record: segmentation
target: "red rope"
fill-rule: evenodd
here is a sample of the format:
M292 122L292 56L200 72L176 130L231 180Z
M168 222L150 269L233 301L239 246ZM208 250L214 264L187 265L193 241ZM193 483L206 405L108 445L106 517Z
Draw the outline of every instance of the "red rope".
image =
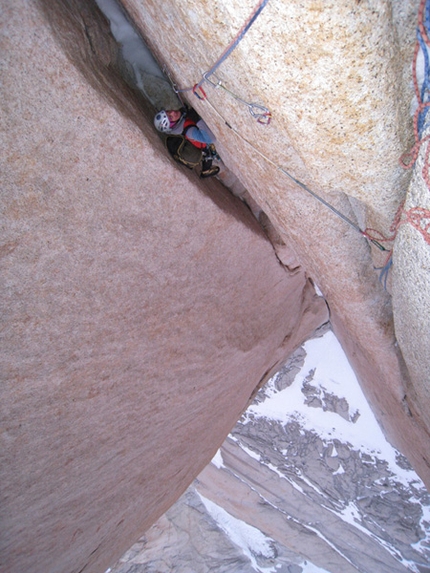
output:
M421 233L426 243L430 245L430 210L420 207L413 207L408 210L404 210L404 203L398 209L389 230L391 235L387 237L377 230L372 228L366 228L364 234L370 239L374 239L383 242L392 242L396 237L399 227L407 222Z
M193 87L193 92L196 97L198 97L198 99L203 100L207 99L207 95L205 91L202 86L200 86L197 84L196 83Z
M391 225L389 230L391 234L387 237L377 230L372 228L366 228L363 234L371 240L377 240L381 242L391 242L395 239L400 223L403 212L404 202L399 207L396 213L392 224ZM388 258L392 255L390 250L390 254Z
M402 223L408 222L410 224L422 234L426 243L430 245L430 210L420 207L414 207L405 212L406 218Z
M417 66L417 62L420 49L420 44L417 38L415 46L413 61L413 80L415 95L417 99L418 105L414 115L413 123L415 143L411 150L403 154L399 161L400 165L405 169L411 168L415 163L423 143L427 142L430 138L430 134L420 139L418 127L419 116L426 108L430 107L430 102L426 103L422 101L418 83ZM430 39L424 25L424 13L426 0L421 0L418 15L418 27L425 43L430 49ZM430 156L430 146L427 144L424 160L424 165L422 173L426 185L430 190L429 160Z
M408 223L421 233L426 243L430 245L430 210L420 207L414 207L404 211L404 204L402 204L397 211L390 229L391 236L385 237L375 229L366 229L366 232L376 233L380 241L393 241L397 234L400 225ZM419 116L426 108L430 107L430 102L426 103L422 101L421 94L418 82L417 65L418 58L421 46L417 37L415 46L412 69L414 89L418 104L413 121L415 143L410 151L402 155L400 159L400 164L403 168L408 169L412 167L416 161L422 145L430 140L430 134L420 139L418 126ZM430 48L430 38L424 24L424 14L427 0L421 0L418 13L418 28L425 45ZM422 175L428 189L430 189L430 145L428 142L424 157L424 165L422 171Z

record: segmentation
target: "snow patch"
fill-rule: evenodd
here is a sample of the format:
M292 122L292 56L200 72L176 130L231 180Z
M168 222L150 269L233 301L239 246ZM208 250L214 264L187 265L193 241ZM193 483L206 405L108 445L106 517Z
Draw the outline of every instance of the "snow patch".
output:
M225 466L222 455L221 450L219 449L211 461L211 463L215 465L217 468L218 469L224 468Z
M330 573L330 572L326 570L316 566L308 561L303 561L305 562L299 563L300 567L302 567L303 571L303 573Z
M333 475L339 475L345 473L345 470L341 463L338 468L334 473L333 471Z
M272 560L275 556L273 545L274 541L270 538L264 535L261 531L234 517L222 508L197 492L207 511L233 543L240 547L244 554L248 557L251 562L253 569L259 573L276 573L276 567L262 568L257 564L256 557L261 556Z
M142 70L149 74L160 78L165 79L163 72L150 51L127 17L123 10L118 4L116 0L95 0L99 8L110 22L111 31L115 39L122 47L123 58L135 67L135 71Z
M97 5L109 21L112 34L119 45L124 62L128 62L129 71L133 77L133 84L155 108L159 109L165 105L180 107L181 103L173 90L167 77L124 10L117 0L96 0Z
M335 439L350 444L352 448L370 456L386 461L395 478L406 486L418 479L414 471L401 468L397 463L398 453L385 438L371 410L340 344L333 333L329 331L323 337L310 340L304 344L306 355L304 364L291 386L279 391L275 384L278 374L268 381L265 391L266 399L258 404L251 405L245 414L245 420L262 417L285 424L294 420L299 422L303 429L316 433L329 444ZM347 401L352 416L347 420L335 412L325 411L321 408L311 408L306 403L306 397L302 391L303 384L309 376L314 371L310 384L322 394L331 394Z

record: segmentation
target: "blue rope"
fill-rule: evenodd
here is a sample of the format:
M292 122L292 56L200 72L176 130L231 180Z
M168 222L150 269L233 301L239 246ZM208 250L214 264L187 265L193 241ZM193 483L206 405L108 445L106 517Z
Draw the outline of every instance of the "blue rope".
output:
M379 276L379 281L382 286L383 286L385 291L387 290L387 281L389 273L390 270L393 264L393 260L391 255L390 257L386 264L382 267L375 267L374 266L375 270L380 271Z
M426 104L430 99L430 61L427 46L418 27L417 32L417 39L419 43L424 60L424 73L423 82L421 88L421 101ZM420 112L418 119L418 132L420 137L421 137L426 124L426 119L429 108L427 107ZM430 0L427 0L425 5L424 24L427 34L430 35Z
M220 56L209 70L203 74L202 78L199 83L192 87L180 89L176 88L175 90L177 93L182 92L193 91L198 98L198 91L202 85L215 71L219 67L223 61L225 61L243 38L269 1L270 0L261 0L249 18L245 23L237 35Z
M218 59L215 63L204 75L201 81L195 86L195 90L201 87L205 80L214 73L217 68L225 61L243 38L257 18L265 7L269 0L262 0L248 20L245 24L242 29L234 40L230 44Z
M429 59L426 45L422 37L420 32L417 32L417 38L419 43L424 57L424 78L423 83L421 89L421 100L424 104L426 102L427 86L428 81L427 80L429 68ZM426 116L429 108L424 108L420 113L418 119L418 133L421 138L424 127Z
M254 103L249 103L236 95L222 85L221 81L214 82L209 79L215 72L220 65L227 59L240 42L261 13L265 6L268 4L269 0L260 0L253 12L234 38L209 70L202 74L201 80L192 87L183 88L179 88L172 83L174 90L181 100L180 93L192 91L197 98L203 100L207 97L202 85L207 82L214 87L222 87L233 97L247 106L252 116L260 123L267 126L271 120L271 113L269 109L264 106Z

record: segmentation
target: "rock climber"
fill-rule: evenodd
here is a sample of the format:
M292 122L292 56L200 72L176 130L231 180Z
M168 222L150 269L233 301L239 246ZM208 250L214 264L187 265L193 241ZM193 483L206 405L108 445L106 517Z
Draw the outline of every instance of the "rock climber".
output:
M163 134L183 136L191 144L202 152L201 169L200 177L204 178L216 175L220 171L220 167L212 165L213 159L220 159L217 153L214 145L216 138L204 121L193 108L185 107L178 110L161 110L155 115L154 124L157 130Z

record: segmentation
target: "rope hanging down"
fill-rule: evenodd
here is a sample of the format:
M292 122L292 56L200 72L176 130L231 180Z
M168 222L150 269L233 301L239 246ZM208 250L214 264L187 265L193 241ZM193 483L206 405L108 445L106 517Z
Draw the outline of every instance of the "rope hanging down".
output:
M423 138L423 132L426 126L426 118L430 105L430 65L429 61L430 39L429 35L430 27L430 4L429 0L421 0L418 16L417 38L415 46L412 70L415 95L418 104L413 119L415 143L412 149L400 157L400 164L403 168L408 169L412 167L415 163L422 145L426 142L430 140L430 134ZM422 174L428 188L430 189L429 162L430 156L430 145L427 146ZM423 59L423 78L421 88L419 84L418 62L420 55Z
M422 171L422 175L428 189L430 190L429 162L430 158L430 135L423 137L423 133L428 126L426 120L430 105L430 0L421 0L418 12L417 36L412 66L413 83L417 106L413 120L415 143L412 149L400 157L400 165L407 170L414 165L418 157L422 145L427 142ZM430 246L430 210L417 206L406 210L403 202L397 211L390 229L390 236L386 237L374 229L367 229L368 233L382 242L394 242L400 226L407 223L420 232L426 243ZM389 250L389 254L383 266L377 269L381 271L380 279L386 282L388 273L392 263L392 250ZM418 69L420 63L423 67L422 71Z
M196 97L203 100L207 98L206 93L202 87L205 81L214 87L221 87L235 99L243 104L247 105L251 114L259 123L269 125L271 118L271 111L266 107L259 104L247 102L226 88L217 77L216 83L209 79L222 63L227 59L243 38L265 7L269 0L261 0L245 23L231 42L209 70L202 74L202 79L192 87L180 89L173 84L174 90L178 95L183 92L192 91Z
M212 67L204 74L202 79L196 86L197 90L201 85L208 77L212 75L221 64L232 52L243 38L257 18L265 7L269 0L262 0L256 7L237 35L227 47Z

